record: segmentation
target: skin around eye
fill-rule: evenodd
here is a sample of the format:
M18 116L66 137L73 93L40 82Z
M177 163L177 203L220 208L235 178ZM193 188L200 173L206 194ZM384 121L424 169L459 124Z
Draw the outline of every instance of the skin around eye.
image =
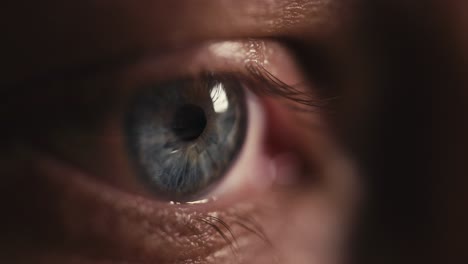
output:
M45 226L50 239L44 242L48 247L57 248L54 252L42 253L45 260L52 255L62 263L71 261L68 251L85 262L101 260L147 263L186 263L191 260L219 263L270 263L284 258L290 263L299 263L315 254L313 250L297 249L299 245L317 245L329 249L336 243L334 233L340 222L339 206L324 197L331 194L321 194L317 174L326 179L330 168L342 167L329 161L335 161L336 150L330 141L319 110L306 112L302 103L284 97L284 90L272 90L272 84L282 80L296 91L296 95L313 97L313 87L304 82L292 59L280 44L261 41L230 41L221 43L210 43L185 51L178 51L160 58L147 57L112 73L76 83L83 84L83 89L102 89L104 94L114 94L108 98L106 107L92 108L93 104L72 105L81 111L96 109L91 117L100 120L88 126L85 118L64 121L51 127L39 148L25 147L31 158L32 179L38 182L33 193L42 198L38 210L43 219L35 224ZM241 82L248 111L245 140L235 159L218 182L201 197L188 203L170 203L168 199L160 199L139 180L128 153L124 125L131 99L141 93L148 84L160 84L167 80L198 76L203 72L232 74ZM267 76L252 73L246 65L255 65L271 74ZM181 137L191 140L198 131ZM32 239L40 240L41 235L33 235ZM308 227L295 228L307 222ZM18 171L27 174L24 170L18 167Z

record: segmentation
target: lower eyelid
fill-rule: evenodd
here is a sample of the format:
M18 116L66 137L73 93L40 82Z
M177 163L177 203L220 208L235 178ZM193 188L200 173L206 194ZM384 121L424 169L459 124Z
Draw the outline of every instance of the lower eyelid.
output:
M170 205L122 191L104 183L66 164L61 163L51 158L43 158L38 161L38 171L42 172L45 181L51 183L58 199L52 207L61 215L57 218L62 222L56 223L63 229L70 244L86 244L92 241L98 245L94 248L85 248L83 254L103 254L103 257L120 259L129 256L141 256L162 263L171 263L185 259L232 255L234 241L246 241L263 247L268 246L267 239L255 226L246 228L242 219L248 219L259 214L258 204L244 204L239 196L249 192L248 188L239 187L241 194L232 194L232 200L217 201L209 204L191 205ZM244 165L258 168L258 173L241 169L231 172L236 174L249 173L240 177L250 176L253 180L250 193L261 193L257 190L266 190L270 179L266 178L269 174L264 168L269 161L263 151L266 118L263 107L263 100L251 95L249 103L251 112L256 116L248 118L252 122L250 128L258 131L248 133L253 137L245 145L252 144L245 149L251 153L251 159L246 155L246 161L255 163ZM244 201L253 203L254 197L243 195ZM264 163L259 165L257 156L265 157ZM230 189L238 188L226 185ZM171 254L164 254L160 252L171 252ZM246 182L239 182L240 186Z
M56 232L60 232L62 246L71 250L80 249L74 254L88 256L99 256L105 259L119 260L131 256L141 256L142 259L156 261L160 263L174 263L185 260L233 254L237 246L238 240L247 241L253 240L262 242L263 238L259 238L261 231L255 230L255 225L249 228L243 219L252 219L255 211L259 211L251 204L244 204L215 211L204 205L178 205L171 206L121 192L108 186L104 186L90 177L67 165L38 153L42 158L37 159L35 171L49 185L43 190L49 190L47 197L56 198L49 201L45 201L49 212L54 214ZM124 259L128 261L142 261L132 260Z

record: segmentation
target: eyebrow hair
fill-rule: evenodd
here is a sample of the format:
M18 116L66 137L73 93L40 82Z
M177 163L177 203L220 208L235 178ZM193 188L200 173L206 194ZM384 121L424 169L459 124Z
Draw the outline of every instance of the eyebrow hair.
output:
M9 66L1 74L0 80L21 79L31 72L46 71L71 64L96 64L92 61L105 61L115 57L121 57L139 50L158 49L165 49L182 46L188 43L219 39L260 37L301 36L306 32L323 31L325 21L329 21L333 3L340 0L239 0L235 1L219 0L205 0L202 5L197 1L186 0L172 1L143 0L138 2L123 0L108 0L58 1L46 0L40 2L31 0L31 6L26 10L20 5L10 4L0 12L0 30L7 37L0 44L0 53L4 64ZM35 27L30 27L33 20Z

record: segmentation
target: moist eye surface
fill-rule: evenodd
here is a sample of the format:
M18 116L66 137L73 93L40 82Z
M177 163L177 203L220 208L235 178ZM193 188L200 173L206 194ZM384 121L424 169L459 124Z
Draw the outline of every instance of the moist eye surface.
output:
M241 83L233 77L205 75L199 78L177 80L165 83L145 86L136 96L127 113L125 124L125 137L129 151L129 155L143 184L157 197L173 201L189 201L197 198L206 193L214 183L223 178L235 159L243 145L245 139L247 119L246 99Z

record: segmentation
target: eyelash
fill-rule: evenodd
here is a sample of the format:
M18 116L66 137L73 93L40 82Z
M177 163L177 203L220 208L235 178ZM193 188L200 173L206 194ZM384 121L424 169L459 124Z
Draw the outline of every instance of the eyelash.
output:
M285 99L293 104L288 104L293 110L302 112L303 111L307 112L316 110L322 108L326 105L326 101L313 96L311 90L301 90L302 84L289 85L283 82L261 65L257 63L250 63L245 66L246 72L233 72L220 74L226 78L235 78L245 83L249 90L258 96L263 97L276 97ZM268 247L272 248L273 244L264 232L261 224L254 217L235 212L226 216L213 216L209 214L203 214L195 219L212 228L215 232L210 235L219 234L224 240L226 244L230 249L234 256L238 257L238 246L236 232L232 231L234 226L238 226L258 238ZM295 103L304 107L298 107L293 105Z
M300 87L305 85L300 83L299 84L289 85L280 80L274 75L261 65L256 63L248 63L245 67L253 82L248 87L256 94L262 96L271 96L284 98L292 102L305 106L305 108L293 108L300 111L311 111L314 109L325 107L325 101L314 97L310 90L301 91ZM265 85L254 85L260 82Z
M75 120L87 120L88 116L80 116L75 110L84 107L89 108L91 103L98 110L107 108L101 105L109 103L109 92L103 91L101 86L96 88L97 92L90 94L70 94L62 87L66 86L83 87L93 83L98 73L109 74L112 70L104 70L99 65L80 69L73 69L63 70L54 75L50 74L38 76L19 83L6 86L2 91L2 97L4 101L1 105L2 119L12 127L19 126L17 121L23 118L31 120L31 113L28 109L39 109L36 113L39 124L30 124L34 127L45 127L43 116L47 116L49 120L61 121L61 117L55 108L69 108L68 114L77 114ZM311 90L303 89L304 84L289 85L280 80L259 63L249 63L245 65L244 71L234 71L227 74L244 82L250 91L259 96L282 98L291 103L286 106L296 111L309 112L326 107L329 100L314 97ZM44 94L53 94L52 100L55 105L46 100L37 100L44 98ZM15 137L19 134L15 133L3 135L5 137ZM29 127L20 127L21 133L30 129ZM90 95L99 97L90 101ZM72 106L68 105L69 101L74 102ZM58 124L52 122L51 127ZM31 85L38 88L30 89ZM114 65L114 69L119 67ZM95 118L94 114L91 118Z
M243 217L239 215L232 215L229 223L219 217L208 214L205 214L195 218L198 221L205 224L216 231L211 235L219 234L223 239L228 247L235 257L239 257L238 256L239 249L238 238L233 230L232 226L239 226L247 232L254 235L261 240L264 244L270 248L272 248L273 244L267 236L262 227L260 223L258 223L256 219L250 216Z

